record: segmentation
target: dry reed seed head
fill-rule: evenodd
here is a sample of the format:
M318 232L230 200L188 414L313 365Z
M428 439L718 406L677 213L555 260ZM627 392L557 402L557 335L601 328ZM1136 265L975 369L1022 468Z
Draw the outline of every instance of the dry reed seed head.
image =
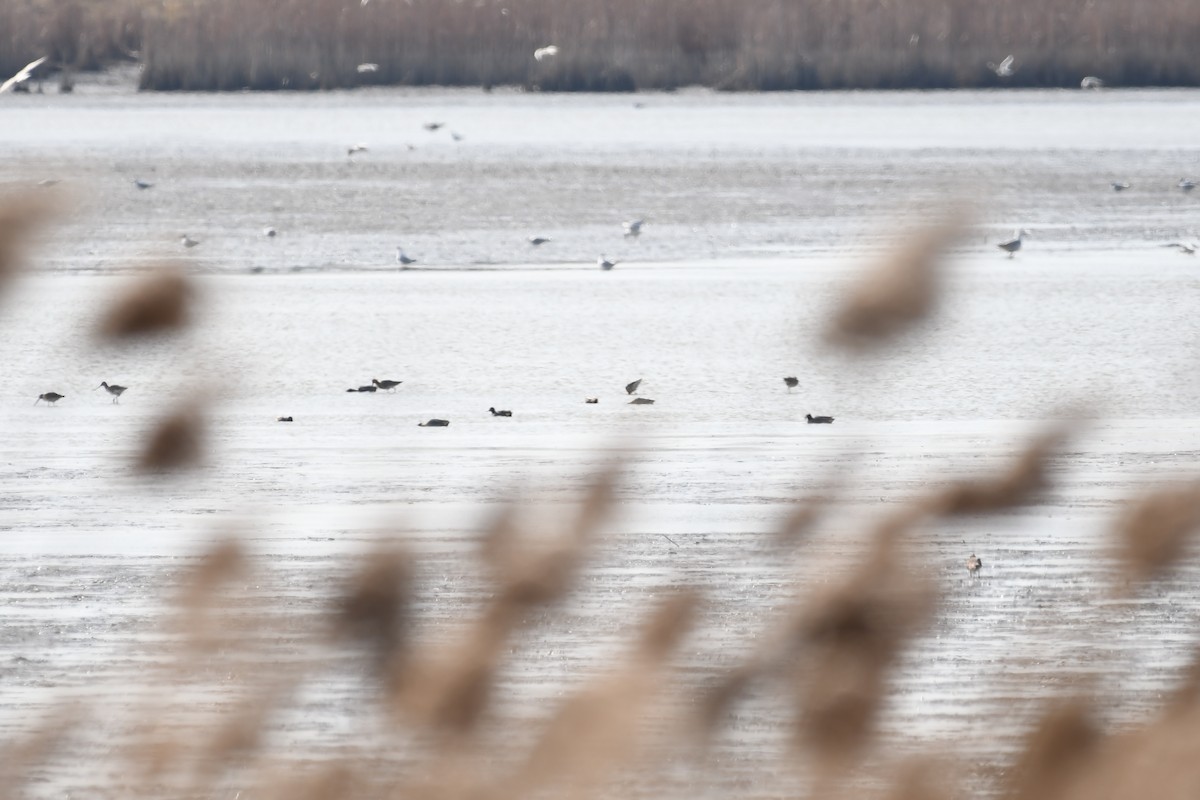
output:
M402 655L408 612L412 598L413 580L413 565L407 554L394 550L381 550L368 554L340 602L335 622L339 631L366 642L374 652L377 664L385 668L396 663Z
M726 673L715 686L702 694L699 705L698 716L700 733L707 734L713 733L737 701L746 694L752 683L766 671L764 665L756 660L738 666Z
M949 248L963 233L965 215L959 211L947 216L945 221L925 227L901 246L884 255L878 263L864 272L850 290L828 325L825 338L832 343L857 348L878 344L898 334L930 314L934 309L938 295L942 262Z
M1154 492L1132 502L1117 521L1115 528L1118 549L1126 568L1135 578L1142 579L1153 577L1169 567L1184 555L1189 541L1200 524L1200 484L1192 484Z
M164 417L150 433L137 462L138 468L144 471L168 471L186 468L198 464L202 457L204 449L204 419L197 404L188 404Z
M102 339L117 340L129 337L167 333L181 329L189 325L195 289L182 267L174 264L165 264L156 268L148 274L137 278L117 296L101 317L97 333Z
M335 761L307 770L301 770L301 775L293 768L277 775L269 775L261 783L261 794L271 800L340 800L360 796L360 778L346 761ZM257 796L260 792L253 792L251 796Z
M864 658L862 654L846 650L830 650L820 657L801 694L801 713L798 727L799 743L817 756L826 766L841 769L861 754L874 734L874 723L885 699L886 664L883 660Z
M954 766L939 759L928 757L914 757L906 760L898 766L882 796L886 800L958 800L962 795L958 787Z
M1088 767L1088 762L1102 744L1104 737L1092 718L1090 706L1081 699L1053 702L1035 728L1026 738L1024 747L1010 773L1005 795L1008 800L1049 800L1062 796L1067 787Z
M1059 452L1068 435L1067 428L1061 428L1036 438L1008 471L996 477L965 481L953 484L929 500L929 511L944 515L951 515L993 512L1033 502L1037 493L1048 487L1047 469L1050 459Z
M691 629L700 605L700 594L694 590L685 588L674 591L665 598L651 616L643 629L637 651L639 658L653 662L660 662L670 655L677 647L683 636Z
M0 294L20 271L29 239L34 232L55 216L60 209L59 204L47 197L44 192L19 192L0 197Z
M22 788L28 780L28 771L47 762L80 725L86 709L74 702L53 709L28 733L15 739L0 742L0 798L13 797L25 797Z

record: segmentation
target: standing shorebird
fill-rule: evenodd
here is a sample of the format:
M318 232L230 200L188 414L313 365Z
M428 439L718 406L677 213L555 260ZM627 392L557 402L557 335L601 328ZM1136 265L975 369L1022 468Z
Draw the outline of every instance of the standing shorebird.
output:
M999 77L1003 78L1012 76L1015 70L1014 65L1014 56L1010 54L998 64L991 62L987 62L987 67L995 73Z
M372 379L372 384L379 388L387 391L394 392L395 388L400 385L403 381Z
M627 394L631 395L636 393L642 381L640 378L626 385L625 388Z
M789 391L794 388L798 386L798 378L794 377L786 377L783 379Z
M365 152L369 150L368 146L362 143L357 143L347 148L347 156L351 158L358 153Z
M181 237L180 243L186 248L191 249L200 244L200 241L192 239L189 235L185 234Z
M641 229L644 224L644 219L636 219L634 220L623 222L623 235L626 237L636 237L640 235Z
M418 262L416 259L411 258L406 255L401 247L396 247L396 261L403 266L407 266Z
M1025 229L1021 229L1014 234L1014 238L998 243L998 247L1008 253L1010 259L1022 247L1022 240L1025 235L1031 235L1029 231Z
M38 400L35 401L35 406L39 401L44 401L51 405L52 405L65 396L55 392L48 392L39 395Z
M111 385L106 382L102 382L96 389L104 388L113 398L112 403L119 403L119 396L127 390L127 386Z
M806 414L807 424L832 424L835 419L831 416L814 416L810 414Z
M610 271L618 262L609 261L605 256L602 255L598 257L597 264L604 271Z
M971 554L966 560L966 567L970 575L977 575L983 565L982 560L974 554Z

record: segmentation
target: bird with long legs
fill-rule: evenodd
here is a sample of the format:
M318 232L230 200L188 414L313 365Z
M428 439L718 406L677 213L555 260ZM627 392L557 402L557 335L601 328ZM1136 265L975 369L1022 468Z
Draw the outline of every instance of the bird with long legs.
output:
M95 388L97 389L104 388L112 397L112 403L118 403L121 395L126 391L128 387L113 384L109 384L105 381Z

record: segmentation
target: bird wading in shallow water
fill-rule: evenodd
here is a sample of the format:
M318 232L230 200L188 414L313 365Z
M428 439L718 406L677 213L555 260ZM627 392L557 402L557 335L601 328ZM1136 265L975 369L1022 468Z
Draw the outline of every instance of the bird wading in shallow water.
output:
M810 414L805 414L808 424L832 424L835 419L831 416L814 416Z
M112 403L119 403L119 398L127 389L127 387L116 385L111 385L106 382L102 382L96 389L104 388L113 398Z
M798 378L794 377L785 377L783 380L789 391L794 388L798 386Z
M403 381L385 380L372 379L372 384L376 387L387 391L394 392L396 387L400 385Z
M1027 235L1031 235L1029 231L1021 228L1019 231L1015 232L1014 237L1010 239L997 244L998 248L1003 250L1008 253L1010 259L1015 253L1021 249L1023 237Z
M38 399L35 401L35 405L39 402L44 401L51 405L52 405L65 396L55 392L48 392L39 395Z
M493 407L489 407L489 412L495 417L512 417L512 410L498 410Z

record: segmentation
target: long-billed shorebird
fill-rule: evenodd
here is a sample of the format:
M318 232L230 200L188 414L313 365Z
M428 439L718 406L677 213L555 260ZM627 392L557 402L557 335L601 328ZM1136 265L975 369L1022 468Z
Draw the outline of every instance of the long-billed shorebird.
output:
M1014 57L1011 53L998 64L991 62L987 62L987 67L995 73L999 77L1009 77L1015 72L1014 61Z
M390 380L385 379L385 380L372 379L372 384L377 387L384 390L393 392L397 386L401 385L402 381Z
M597 258L597 263L601 270L606 271L612 270L618 262L608 260L605 256L602 255Z
M112 403L119 403L119 397L126 391L128 387L113 384L112 386L106 382L102 382L96 389L104 388L113 398Z
M623 235L626 237L636 237L640 235L641 229L644 224L644 219L636 219L634 220L623 222Z
M4 81L0 86L0 95L16 87L28 80L32 75L33 71L45 61L47 57L42 57L28 64L10 78Z
M396 247L396 262L403 266L407 266L418 262L416 260L406 255L401 247Z
M38 400L35 401L35 406L39 401L44 401L51 405L52 405L65 396L55 392L48 392L39 395Z
M798 378L794 377L786 377L783 379L789 391L794 388L798 386Z
M1025 229L1021 229L1014 233L1014 238L998 243L997 247L1007 252L1010 259L1022 247L1022 240L1025 235L1031 235L1029 231Z

